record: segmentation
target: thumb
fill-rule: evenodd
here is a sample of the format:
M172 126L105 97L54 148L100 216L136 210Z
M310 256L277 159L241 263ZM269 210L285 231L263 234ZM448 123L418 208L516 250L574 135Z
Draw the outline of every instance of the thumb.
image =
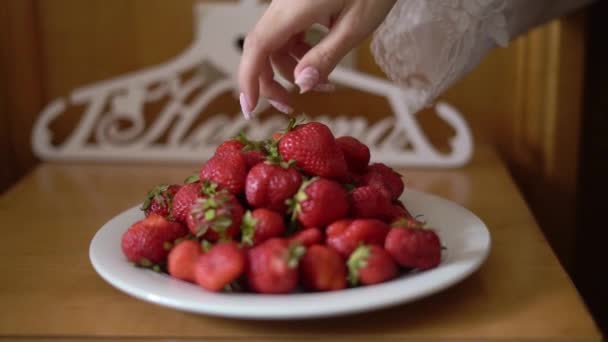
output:
M330 73L348 52L356 46L365 37L359 33L350 22L345 18L336 23L329 33L317 45L313 47L302 57L294 70L294 77L296 85L300 87L300 93L306 92L313 88L320 83L325 83Z

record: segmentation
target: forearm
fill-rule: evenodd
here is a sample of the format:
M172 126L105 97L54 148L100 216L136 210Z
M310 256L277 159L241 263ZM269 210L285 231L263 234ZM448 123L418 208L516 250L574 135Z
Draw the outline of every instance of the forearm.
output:
M439 95L456 81L476 67L489 51L497 46L507 46L511 40L535 26L592 2L592 0L399 0L375 34L371 48L377 63L391 79L403 87L405 100L411 111L415 112L429 104Z

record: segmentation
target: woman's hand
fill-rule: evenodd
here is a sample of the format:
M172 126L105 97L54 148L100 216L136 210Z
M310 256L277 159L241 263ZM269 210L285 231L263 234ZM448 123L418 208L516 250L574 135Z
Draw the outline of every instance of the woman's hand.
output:
M327 77L343 57L377 28L394 5L397 0L273 0L266 11L253 30L246 37L239 71L240 103L244 116L248 119L256 106L260 95L266 97L275 108L289 115L293 110L288 104L288 92L275 80L272 65L279 71L284 78L298 86L301 94L309 90L328 91L334 87L327 83ZM303 41L303 32L316 23L323 25L329 29L329 33L316 46L312 47Z

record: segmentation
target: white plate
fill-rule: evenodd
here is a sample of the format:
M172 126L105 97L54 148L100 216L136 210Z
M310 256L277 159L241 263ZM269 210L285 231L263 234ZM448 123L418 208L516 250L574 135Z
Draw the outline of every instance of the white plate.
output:
M276 295L210 293L195 285L144 269L135 267L127 261L121 250L121 236L130 225L144 216L138 207L132 208L113 218L100 229L92 240L89 253L92 264L101 277L118 289L137 298L160 305L190 312L219 316L255 319L296 319L324 317L362 312L409 302L438 292L462 280L479 268L489 253L491 241L487 228L479 218L466 209L450 201L425 193L409 190L402 199L413 215L423 214L430 226L436 228L442 242L447 248L443 253L441 265L434 269L402 276L386 283L331 292Z

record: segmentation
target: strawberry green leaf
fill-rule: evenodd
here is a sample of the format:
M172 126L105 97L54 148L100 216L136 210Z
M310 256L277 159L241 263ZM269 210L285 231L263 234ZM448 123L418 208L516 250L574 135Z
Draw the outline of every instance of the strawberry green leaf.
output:
M223 215L215 218L212 223L212 229L217 232L219 233L224 232L232 225L232 219L227 216Z
M247 245L252 246L253 244L253 238L255 234L255 226L257 222L253 217L249 209L244 215L242 220L241 229L241 233L242 237L241 241L243 245Z
M233 138L235 140L243 144L244 146L242 149L243 152L252 151L254 150L263 151L264 146L264 142L262 141L258 141L250 140L245 133L244 130L241 130L238 135Z
M204 238L201 242L201 247L204 253L210 250L213 246L213 244L207 240L204 240Z
M164 198L162 197L162 193L168 190L169 186L170 185L164 184L162 184L155 187L151 190L147 194L143 204L142 205L141 210L145 211L146 210L148 209L150 205L152 200L154 199L161 204L164 202Z
M201 223L196 227L196 237L199 238L205 234L209 228L209 226L210 225Z
M141 258L138 264L143 267L151 267L153 264L149 259L145 258Z
M288 249L287 260L287 264L289 268L295 268L298 266L299 262L302 257L306 252L306 247L305 247L299 243L295 243L290 245Z
M367 265L367 261L370 255L371 251L369 247L364 245L360 245L356 250L352 252L347 262L347 266L349 271L348 278L349 283L353 286L357 286L359 279L359 269Z
M163 249L167 251L169 251L173 248L173 244L171 242L167 241L166 240L163 244Z
M189 184L197 182L200 180L198 175L196 174L195 174L186 178L184 181L185 184Z
M206 210L204 215L204 219L208 221L209 221L213 220L216 216L216 210L212 208L207 210Z
M243 290L242 286L240 285L238 281L234 281L230 283L225 285L223 290L226 292L232 293L233 292L242 292Z
M201 194L206 195L215 195L217 191L218 185L218 184L207 179L205 179L202 185L201 190Z

